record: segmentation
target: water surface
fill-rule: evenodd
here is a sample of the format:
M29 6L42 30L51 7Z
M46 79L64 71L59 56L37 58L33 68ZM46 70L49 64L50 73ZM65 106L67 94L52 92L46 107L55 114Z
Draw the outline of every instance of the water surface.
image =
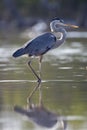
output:
M86 130L87 128L87 41L86 36L84 41L84 38L80 39L70 39L66 41L64 45L63 45L59 48L51 51L45 55L43 60L42 67L42 76L43 80L42 83L43 97L44 105L50 110L58 114L60 113L62 116L66 117L67 121L67 130ZM12 44L6 40L1 40L0 44L0 129L3 130L36 130L43 129L37 127L32 123L25 117L15 112L14 111L14 105L18 105L22 107L26 107L26 101L27 97L32 90L35 86L36 84L36 80L32 73L31 72L27 64L29 58L25 56L17 59L12 58L12 53L24 43L18 44L19 42L20 41L16 41L17 44ZM34 59L32 64L38 74L38 59ZM33 101L36 105L38 102L38 98L39 94L37 90L37 92L33 97Z

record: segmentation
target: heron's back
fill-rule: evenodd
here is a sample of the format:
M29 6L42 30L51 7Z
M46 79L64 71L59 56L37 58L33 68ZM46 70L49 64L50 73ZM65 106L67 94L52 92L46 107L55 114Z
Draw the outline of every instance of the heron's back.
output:
M46 33L37 37L31 41L27 42L27 43L24 47L17 50L13 55L13 57L18 57L22 55L27 54L30 56L37 56L42 55L46 53L48 51L54 46L56 41L56 37L51 33Z
M52 48L54 45L56 41L56 37L51 33L46 33L42 35L41 35L33 40L28 44L25 46L25 50L27 54L28 52L29 56L34 56L32 55L37 56L42 55Z

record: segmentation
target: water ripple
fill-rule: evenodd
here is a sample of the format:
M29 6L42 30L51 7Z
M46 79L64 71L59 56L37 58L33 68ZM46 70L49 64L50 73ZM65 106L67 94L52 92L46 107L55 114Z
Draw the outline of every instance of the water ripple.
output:
M10 83L14 82L12 83L17 82L22 82L20 83L25 82L33 82L31 83L36 82L38 81L36 80L0 80L0 83L5 83L12 82ZM52 80L42 80L42 83L49 82L73 82L75 80L70 80L68 79L69 80L62 79L64 80L60 80L56 79L57 80L54 79Z

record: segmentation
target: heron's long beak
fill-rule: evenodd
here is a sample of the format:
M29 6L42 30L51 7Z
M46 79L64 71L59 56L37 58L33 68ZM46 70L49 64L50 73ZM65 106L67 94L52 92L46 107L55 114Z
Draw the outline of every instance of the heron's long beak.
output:
M63 26L74 28L79 28L79 26L68 24L63 24Z

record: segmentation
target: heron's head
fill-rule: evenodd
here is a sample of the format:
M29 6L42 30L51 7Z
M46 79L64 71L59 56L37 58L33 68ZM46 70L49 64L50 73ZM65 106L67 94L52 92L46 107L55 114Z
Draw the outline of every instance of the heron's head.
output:
M78 26L69 24L65 24L63 20L58 18L54 18L50 23L50 27L52 32L56 31L54 32L56 32L59 27L66 28L78 28Z

